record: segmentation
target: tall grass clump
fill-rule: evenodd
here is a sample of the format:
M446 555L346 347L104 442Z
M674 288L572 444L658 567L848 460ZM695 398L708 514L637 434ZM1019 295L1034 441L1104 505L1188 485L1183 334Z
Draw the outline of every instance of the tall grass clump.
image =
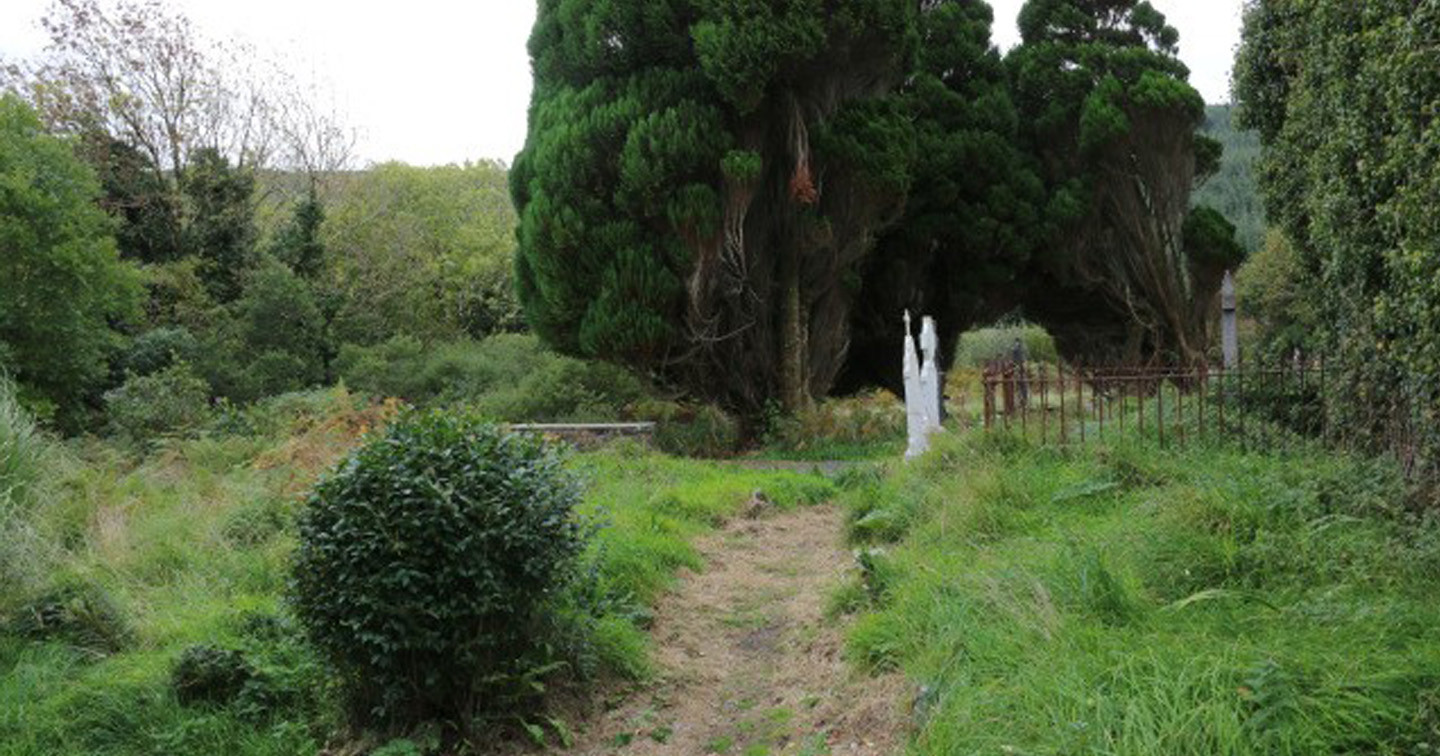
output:
M0 614L32 589L46 567L42 555L42 544L35 533L31 520L45 485L46 456L49 450L49 441L43 437L30 414L20 405L14 382L0 374Z
M942 438L930 455L889 476L853 487L843 497L851 509L851 535L869 554L866 590L850 589L842 608L858 612L848 651L864 667L902 669L925 688L914 747L916 753L1231 754L1426 753L1440 741L1440 607L1432 599L1440 568L1440 530L1433 518L1404 508L1404 480L1390 464L1308 449L1245 452L1222 446L1177 450L1132 437L1055 451L1010 435Z
M46 443L40 434L31 415L21 406L14 383L7 377L0 375L0 522L8 519L33 503L42 474L42 460Z

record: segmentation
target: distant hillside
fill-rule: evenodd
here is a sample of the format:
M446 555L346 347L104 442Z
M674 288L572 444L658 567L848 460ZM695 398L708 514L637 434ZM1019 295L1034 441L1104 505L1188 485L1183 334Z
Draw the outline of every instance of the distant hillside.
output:
M1207 106L1207 121L1203 132L1224 144L1225 151L1221 169L1196 191L1193 199L1198 204L1207 204L1218 210L1237 226L1240 243L1251 253L1260 248L1266 228L1266 221L1254 173L1261 150L1258 137L1254 132L1237 130L1232 121L1233 106Z

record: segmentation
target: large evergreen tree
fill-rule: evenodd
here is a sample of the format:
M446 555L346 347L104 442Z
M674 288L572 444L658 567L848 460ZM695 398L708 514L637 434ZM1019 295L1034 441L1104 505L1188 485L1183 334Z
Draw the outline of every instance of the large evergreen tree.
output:
M922 3L920 16L921 46L918 68L898 94L898 102L914 125L916 145L912 187L903 217L878 238L875 251L861 267L860 290L853 314L852 345L841 387L848 390L877 384L900 390L902 366L896 355L903 330L903 310L937 316L942 344L951 344L960 333L1015 307L1016 277L1048 230L1043 213L1045 190L1032 161L1020 148L1018 115L1009 93L1003 63L990 38L993 11L985 2Z
M775 399L791 410L837 388L898 384L897 338L903 308L939 315L947 336L1023 305L1054 329L1071 355L1201 359L1220 274L1240 256L1228 226L1212 212L1189 213L1193 184L1218 162L1218 145L1197 135L1205 110L1176 55L1177 34L1148 3L1131 0L1031 0L1020 17L1025 43L1003 62L989 42L990 8L972 0L891 1L787 0L543 0L531 44L536 82L527 146L517 159L511 183L521 221L516 271L520 297L537 332L565 352L628 362L746 412Z
M1044 244L1029 274L1024 297L1027 312L1052 330L1063 353L1091 361L1202 361L1209 341L1209 318L1225 269L1238 264L1244 254L1209 212L1191 221L1190 195L1197 181L1219 167L1220 145L1195 132L1204 123L1204 100L1187 82L1188 71L1177 56L1178 34L1149 3L1130 0L1029 0L1019 18L1023 42L1008 57L1028 150L1035 156L1050 193L1046 216L1057 232Z
M915 134L904 110L889 96L913 69L918 10L910 0L541 0L531 44L535 82L528 142L512 170L512 190L521 216L517 286L532 325L546 340L567 352L624 361L670 378L696 392L751 412L776 396L791 409L829 391L845 360L854 283L876 233L899 217L909 185Z

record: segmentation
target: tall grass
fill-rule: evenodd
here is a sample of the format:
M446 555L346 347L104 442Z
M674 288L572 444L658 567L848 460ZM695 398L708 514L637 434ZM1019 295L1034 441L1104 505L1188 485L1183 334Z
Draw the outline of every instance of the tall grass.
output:
M923 686L913 753L1226 754L1425 753L1440 743L1440 609L1433 597L1440 566L1440 527L1403 511L1400 477L1386 465L1309 451L1249 454L1222 448L1165 451L1134 439L1068 451L1045 450L1007 436L944 438L935 453L890 478L865 481L847 493L853 537L870 550L866 590L849 592L861 609L848 650L863 666L901 668Z
M47 567L43 546L31 526L30 518L45 494L47 455L51 453L50 444L36 427L34 420L20 404L14 383L0 373L0 613L33 586Z
M74 442L41 473L55 478L21 520L54 559L11 596L9 579L0 584L0 756L38 756L42 754L304 756L344 738L326 670L300 641L283 599L294 539L291 524L307 488L394 410L335 390L280 397L221 420L223 425L204 437L166 440L143 453L101 441ZM744 507L757 490L782 509L831 498L834 488L822 477L781 472L754 472L658 455L631 445L574 456L573 464L591 485L585 511L602 525L588 558L596 580L591 594L572 597L584 616L573 630L575 672L639 678L649 673L648 618L680 567L702 568L692 540ZM180 657L198 645L239 651L256 670L256 683L231 704L182 705L170 684ZM59 612L68 624L37 633L22 630L34 609Z
M33 419L20 403L12 380L0 373L0 522L13 516L20 510L32 504L40 481L45 442L37 430Z

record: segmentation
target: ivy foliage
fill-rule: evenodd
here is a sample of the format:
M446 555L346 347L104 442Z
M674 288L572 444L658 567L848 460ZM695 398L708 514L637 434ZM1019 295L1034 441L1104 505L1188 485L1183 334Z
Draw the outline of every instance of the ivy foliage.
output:
M1264 147L1260 182L1267 212L1293 245L1307 307L1313 308L1321 348L1345 373L1331 408L1336 426L1380 430L1405 426L1415 430L1424 457L1433 468L1440 455L1440 254L1440 223L1433 206L1440 189L1440 59L1440 1L1378 0L1371 2L1265 0L1248 4L1235 78L1242 125L1258 130Z

